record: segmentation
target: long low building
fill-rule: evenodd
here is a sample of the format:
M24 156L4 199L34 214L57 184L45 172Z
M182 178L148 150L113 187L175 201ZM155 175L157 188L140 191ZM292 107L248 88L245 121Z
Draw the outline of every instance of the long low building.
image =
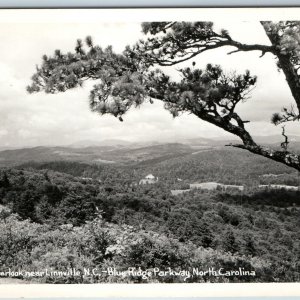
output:
M219 189L223 190L232 189L236 189L242 191L244 190L244 186L240 185L228 185L215 182L205 182L201 183L196 183L190 184L190 189L199 189L214 190Z
M205 182L201 183L194 183L189 185L191 189L185 189L171 190L171 195L175 196L188 192L194 189L211 190L215 190L220 189L221 191L225 191L228 189L236 189L242 191L244 190L244 186L238 185L228 185L222 184L215 182ZM259 185L258 188L261 189L275 189L273 190L284 189L293 191L297 191L300 190L298 186L292 186L276 184L272 184L270 185Z
M268 185L259 185L258 187L261 189L283 189L287 190L298 191L299 189L299 187L297 186L281 185L277 184L272 184Z
M174 196L176 196L190 191L190 189L185 189L183 190L171 190L171 194Z

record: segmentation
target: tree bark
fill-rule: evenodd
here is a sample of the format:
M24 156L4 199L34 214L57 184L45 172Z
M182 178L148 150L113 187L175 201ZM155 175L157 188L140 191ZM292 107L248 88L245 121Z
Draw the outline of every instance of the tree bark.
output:
M279 61L280 67L284 73L286 78L286 80L290 88L292 94L296 103L298 110L299 113L300 111L300 76L298 76L297 71L293 65L290 60L289 55L284 55L278 54L277 56Z
M265 30L266 33L271 43L275 50L275 52L273 52L277 57L279 62L279 66L282 70L285 75L288 84L297 106L298 110L299 113L300 111L300 77L297 72L297 66L293 65L292 60L291 54L287 53L288 54L283 54L278 44L278 38L279 38L277 34L274 34ZM263 26L271 22L267 21L262 21L261 23Z

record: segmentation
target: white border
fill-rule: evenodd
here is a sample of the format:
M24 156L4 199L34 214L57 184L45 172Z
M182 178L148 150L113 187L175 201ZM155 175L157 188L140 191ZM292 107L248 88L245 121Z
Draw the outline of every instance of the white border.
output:
M70 285L18 284L0 285L0 296L7 298L30 297L30 298L53 297L113 297L198 297L250 297L267 296L271 297L284 296L300 296L300 283L223 283L197 284L98 284ZM38 10L36 9L16 10L0 9L0 23L47 23L62 22L66 23L71 22L99 22L99 18L104 22L111 22L115 21L122 22L158 21L177 20L187 20L191 21L208 20L212 21L216 19L229 21L290 20L300 20L300 8L219 8L215 9L209 8L197 8L193 9L175 8L173 9L73 9L69 10L49 9Z
M300 20L300 7L277 8L272 7L268 8L160 8L138 9L0 9L0 23L53 23L57 22L70 23L78 22L79 19L81 23L90 23L99 22L100 17L102 22L131 22L154 21L171 21L175 20L198 21L200 20L205 21L221 20L226 22L245 21L250 21L271 20L275 21L286 20Z
M159 298L170 297L235 297L283 297L300 296L300 283L210 283L204 283L197 284L192 284L84 284L80 285L48 284L46 285L40 284L0 285L0 296L6 298L16 298L23 297L38 298L45 297L49 298L56 297L80 298L97 297L119 297L142 298L155 297Z

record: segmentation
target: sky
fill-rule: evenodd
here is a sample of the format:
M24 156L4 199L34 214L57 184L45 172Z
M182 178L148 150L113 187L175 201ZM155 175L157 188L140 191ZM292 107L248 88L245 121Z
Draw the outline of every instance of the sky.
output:
M86 82L84 86L59 94L51 95L42 93L28 94L26 88L35 69L36 65L40 63L43 54L53 54L55 49L60 49L64 52L73 51L77 38L83 39L88 35L92 36L95 44L105 47L111 44L116 52L122 52L126 45L132 45L142 36L140 23L128 18L103 18L95 16L89 20L88 11L84 12L85 18L81 18L80 11L70 11L66 10L55 16L44 11L23 11L24 20L12 11L10 17L2 18L8 12L0 11L0 36L1 43L0 52L0 147L29 147L43 145L68 145L84 140L99 141L109 139L120 139L134 142L141 141L171 141L186 138L210 137L231 138L230 134L191 115L186 114L174 119L168 111L164 110L161 102L157 101L152 104L146 104L138 109L132 109L124 118L124 123L111 116L101 116L91 112L88 103L89 89L97 82ZM247 102L239 104L238 111L243 118L252 121L246 125L250 133L257 136L281 134L281 128L269 123L272 113L281 111L283 106L290 106L293 100L283 74L277 70L275 59L270 53L261 58L259 52L238 53L230 55L226 54L232 49L218 49L203 54L195 59L196 67L202 68L208 63L220 64L226 71L244 72L247 68L258 77L258 84ZM255 21L232 21L227 20L213 20L217 29L222 28L228 29L232 37L240 42L270 44L259 22ZM299 135L299 124L288 124L285 131L291 135ZM177 69L182 65L170 68L165 68L165 72L174 78L178 79ZM191 61L183 65L191 65Z

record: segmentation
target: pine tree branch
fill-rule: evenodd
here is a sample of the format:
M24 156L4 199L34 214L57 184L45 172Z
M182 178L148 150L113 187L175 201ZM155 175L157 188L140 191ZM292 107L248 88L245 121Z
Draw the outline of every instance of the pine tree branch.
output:
M210 22L199 22L189 23L185 22L161 23L151 22L153 23L147 23L148 32L150 31L154 37L149 38L145 41L141 41L137 43L133 50L139 52L142 56L146 54L146 58L149 62L163 66L170 66L175 65L190 59L204 52L218 48L230 46L236 48L227 54L232 54L237 52L256 51L261 51L263 55L268 52L275 54L276 49L272 44L271 46L259 44L244 44L234 40L227 32L219 34L213 30L213 24ZM158 32L163 35L158 36Z
M178 38L167 34L165 40L162 38L149 40L146 44L136 45L134 49L127 48L122 55L115 54L110 47L103 50L99 47L89 47L88 51L84 50L79 41L75 53L62 54L58 49L52 58L44 57L42 65L32 77L32 85L28 87L28 92L38 92L43 90L48 93L62 92L80 85L84 79L99 79L99 84L95 85L90 94L90 109L100 114L110 114L122 120L122 116L133 106L139 106L150 97L158 99L164 102L166 108L175 116L180 112L192 113L201 119L239 137L242 141L243 145L230 145L285 164L298 170L300 169L299 155L284 151L276 151L257 145L250 134L245 128L245 122L234 110L239 101L247 99L248 94L255 85L256 77L247 72L241 75L233 76L226 76L220 66L214 66L208 64L206 70L192 69L188 68L181 70L183 77L181 82L171 82L168 76L159 71L148 71L148 67L154 63L162 65L173 65L191 58L205 51L225 46L231 46L237 48L234 52L241 51L252 51L257 50L263 53L270 52L278 56L280 63L287 62L283 68L294 97L300 101L300 88L298 78L295 74L294 66L285 54L278 53L274 43L270 46L256 44L252 45L243 44L233 40L226 32L220 35L212 31L210 22L198 23L195 31L188 32L183 40L179 29ZM148 29L157 32L167 30L172 30L176 23L160 23L157 27ZM170 42L169 48L164 48L166 42Z
M300 155L299 155L285 151L278 151L257 145L254 146L237 144L232 144L230 145L225 145L246 150L258 155L268 158L274 161L282 163L299 171L300 171Z

